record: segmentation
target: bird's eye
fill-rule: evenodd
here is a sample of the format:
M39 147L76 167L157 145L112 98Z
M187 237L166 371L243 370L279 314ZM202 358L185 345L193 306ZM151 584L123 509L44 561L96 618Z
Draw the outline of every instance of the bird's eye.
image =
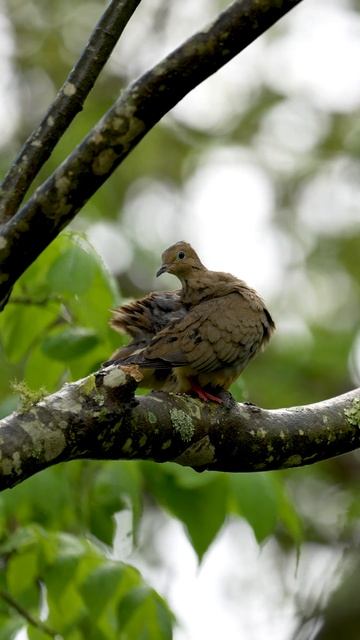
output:
M185 253L184 251L180 251L180 253L179 251L177 255L178 259L180 259L181 260L185 258Z

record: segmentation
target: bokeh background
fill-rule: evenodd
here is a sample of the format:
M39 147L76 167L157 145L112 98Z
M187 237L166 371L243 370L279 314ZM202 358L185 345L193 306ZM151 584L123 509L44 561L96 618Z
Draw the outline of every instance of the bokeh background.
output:
M155 127L77 217L69 230L53 243L17 284L11 301L0 317L0 411L3 416L24 402L23 380L34 391L44 386L49 392L94 370L122 340L107 327L110 306L158 287L175 288L178 283L170 276L154 279L163 249L180 238L192 243L208 268L231 271L262 293L275 319L278 331L267 351L252 364L233 389L235 395L268 408L315 402L360 386L360 3L356 0L305 0L295 9L224 68L197 88ZM89 539L102 563L123 561L139 569L144 579L166 599L177 618L175 640L228 638L250 640L331 640L341 635L348 640L360 639L359 500L360 459L356 452L310 468L253 475L198 474L166 464L77 462L50 469L0 497L2 583L30 610L61 625L63 612L37 550L55 536L66 535L86 546ZM42 116L78 55L105 6L104 2L0 0L0 171L3 176L16 152ZM140 5L89 98L39 176L34 188L60 163L102 115L125 86L227 6L219 0L148 0ZM94 623L82 581L69 571L60 588L69 608L78 606L67 628L67 638L116 638L112 609L105 606ZM23 637L27 625L29 638L43 638L0 598L0 638ZM116 616L125 638L139 638L143 623L136 618L144 603L135 600L130 617ZM157 617L145 638L168 638ZM79 620L89 615L93 636ZM20 542L9 547L14 531ZM40 596L37 583L40 574L43 586Z

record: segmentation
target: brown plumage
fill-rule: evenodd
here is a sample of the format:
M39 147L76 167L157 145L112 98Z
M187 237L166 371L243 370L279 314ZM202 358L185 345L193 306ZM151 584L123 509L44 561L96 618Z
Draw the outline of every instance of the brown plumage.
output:
M117 308L113 310L113 316L109 324L118 332L127 335L133 339L128 345L121 347L114 352L111 357L103 366L106 366L114 362L122 363L127 359L130 364L130 359L140 353L151 341L155 336L171 322L184 317L186 310L181 301L179 291L170 291L168 292L153 292L143 298ZM176 379L172 372L172 368L169 366L161 369L147 368L141 370L142 377L141 385L153 389L161 389L167 391L176 391L177 383Z
M120 364L138 364L142 372L151 369L150 383L155 376L158 380L164 371L164 383L161 388L178 392L194 391L200 398L221 401L219 397L205 389L220 387L226 390L243 370L249 361L268 341L276 327L263 302L256 292L231 274L207 270L189 243L179 242L166 250L162 256L162 265L156 275L167 272L178 276L182 286L181 291L164 294L151 294L141 300L116 310L112 323L115 329L117 324L133 337L133 343L119 352L116 361ZM160 311L161 296L165 296L171 308ZM140 331L138 322L142 318Z

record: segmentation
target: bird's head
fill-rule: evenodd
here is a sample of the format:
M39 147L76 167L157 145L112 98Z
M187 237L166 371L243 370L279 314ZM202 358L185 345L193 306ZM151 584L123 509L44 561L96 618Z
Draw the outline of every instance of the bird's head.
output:
M157 277L166 272L177 276L181 280L186 279L194 270L204 270L205 268L191 245L183 241L180 241L165 250L162 255L162 264L156 275Z

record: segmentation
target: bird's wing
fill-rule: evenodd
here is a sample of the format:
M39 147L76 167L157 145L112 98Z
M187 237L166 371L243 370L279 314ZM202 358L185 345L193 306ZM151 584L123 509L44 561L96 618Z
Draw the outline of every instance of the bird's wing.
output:
M252 304L242 295L236 291L225 296L204 301L193 308L181 319L173 322L159 333L136 357L134 362L144 367L151 366L159 368L188 366L196 372L209 372L231 366L246 365L247 361L260 349L265 337L264 325L267 321L263 306L259 302L259 306Z
M143 298L119 307L112 310L112 317L109 324L118 332L129 336L133 339L128 345L119 347L104 364L104 367L114 362L122 362L134 356L147 346L155 335L175 320L182 318L185 315L186 311L180 299L179 292L175 291L168 292L153 292Z
M175 320L179 319L185 315L186 311L181 301L180 296L178 291L170 291L168 292L153 292L142 298L112 310L112 318L110 322L111 327L120 333L125 333L136 340L149 340L170 323Z

